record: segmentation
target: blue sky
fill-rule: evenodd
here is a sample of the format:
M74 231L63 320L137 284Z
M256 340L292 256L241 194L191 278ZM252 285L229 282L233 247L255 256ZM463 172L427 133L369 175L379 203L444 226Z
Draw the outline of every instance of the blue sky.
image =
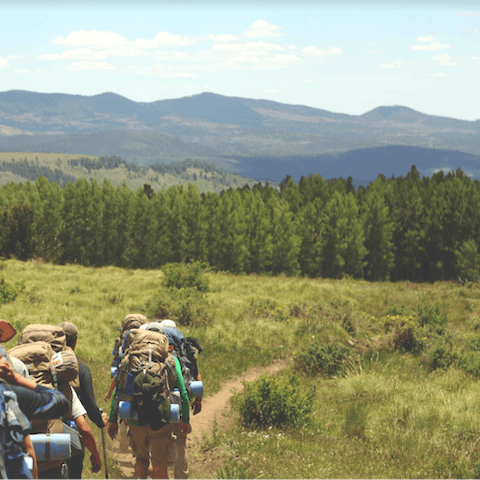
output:
M13 2L0 0L0 92L15 89L52 93L93 95L105 92L114 92L135 101L146 102L192 95L207 91L229 96L274 100L284 103L306 105L335 112L359 115L379 106L403 105L428 114L471 120L480 120L480 2L422 2L418 3L346 2L234 2L227 6L222 2L158 2L144 0L136 3L107 1L99 2L21 1Z

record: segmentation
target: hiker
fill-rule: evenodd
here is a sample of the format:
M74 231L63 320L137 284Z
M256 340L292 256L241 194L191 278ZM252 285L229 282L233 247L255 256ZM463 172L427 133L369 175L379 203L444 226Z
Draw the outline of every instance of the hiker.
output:
M153 478L168 479L168 466L172 466L176 455L175 438L173 434L173 425L170 421L170 402L169 397L171 388L175 385L177 377L174 358L168 353L168 340L163 334L153 331L145 330L138 332L121 364L120 369L119 381L113 397L108 428L108 434L112 439L116 438L118 431L118 425L117 420L119 411L120 399L124 398L131 401L129 411L134 413L136 417L129 416L128 423L130 443L135 459L135 472L138 478L147 478L150 458L153 466Z
M77 358L79 373L79 380L78 397L90 419L95 425L101 429L107 425L108 421L108 417L106 413L102 413L96 402L93 386L92 376L89 367ZM76 456L72 456L67 462L69 475L71 479L82 479L83 464L84 460L85 447L82 443L82 452ZM78 340L78 329L75 324L68 322L63 322L58 325L66 334L66 345L74 351Z
M120 363L128 350L130 344L138 331L139 327L149 322L146 316L142 314L131 313L126 315L122 320L122 324L120 328L120 334L117 338L112 352L113 358L111 366L111 371L112 379L109 389L104 397L104 401L107 402L117 387ZM126 420L121 420L119 429L120 443L120 451L125 454L128 450L128 446L129 442L127 432L128 425Z
M0 478L38 478L38 472L35 451L29 433L31 427L30 420L38 418L49 419L67 414L70 408L68 400L64 395L57 391L39 385L31 379L26 378L14 370L10 357L0 345ZM15 336L16 330L10 323L0 319L0 343L7 342ZM27 467L25 453L33 460L31 470Z
M66 346L66 336L64 331L59 327L47 324L31 324L24 328L19 339L19 345L10 349L9 355L20 359L27 364L32 378L42 385L51 386L53 385L69 399L70 408L68 413L50 421L36 420L32 425L32 432L48 434L65 432L70 434L72 455L80 453L82 442L91 452L92 473L100 470L102 462L93 433L85 418L86 411L80 401L72 384L77 384L78 376L78 361L73 351ZM39 478L62 478L66 469L66 459L46 459L38 462Z
M174 475L175 479L187 479L189 471L188 466L187 450L186 445L187 436L191 431L191 426L189 429L180 424L174 424L174 433L176 437L177 455L174 465ZM176 350L183 349L183 347L180 348L178 339L171 338L178 332L180 332L180 340L183 335L177 328L176 324L173 320L165 319L160 322L159 325L164 328L165 333L169 339L171 353L179 358L186 354L177 353ZM200 413L202 406L202 397L200 396L193 401L192 406L193 415ZM195 372L191 372L193 375L195 380L201 381L201 377L196 366L190 368ZM189 417L183 419L185 424L189 424Z

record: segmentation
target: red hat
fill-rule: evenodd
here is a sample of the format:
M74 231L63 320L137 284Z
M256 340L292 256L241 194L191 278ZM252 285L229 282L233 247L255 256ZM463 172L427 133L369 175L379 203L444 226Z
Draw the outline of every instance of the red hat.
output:
M16 331L14 327L8 322L4 320L0 320L0 342L7 342L15 336L17 332Z

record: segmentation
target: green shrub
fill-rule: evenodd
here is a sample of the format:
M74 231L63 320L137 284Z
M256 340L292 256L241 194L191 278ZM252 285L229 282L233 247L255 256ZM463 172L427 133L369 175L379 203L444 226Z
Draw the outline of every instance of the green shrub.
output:
M446 369L455 363L458 358L458 354L453 350L451 340L443 336L438 336L433 339L426 352L426 362L432 370L441 369Z
M350 355L350 349L344 345L340 344L334 344L322 345L317 342L312 342L296 354L294 360L295 366L304 372L313 375L317 374L334 375L343 373L345 366L345 362Z
M286 426L301 427L307 422L312 410L312 402L314 394L314 389L307 390L303 389L297 377L292 375L278 376L265 375L255 382L244 382L244 392L232 397L232 405L239 412L242 425L254 428L282 427Z
M150 318L163 319L168 318L173 320L180 325L188 325L205 326L212 322L213 317L210 311L208 302L204 295L195 288L175 288L171 287L163 289L156 295L148 301L144 309L144 313Z
M0 278L0 305L8 303L13 302L17 297L25 288L24 283L15 282L15 287L6 282L4 278Z
M470 350L462 353L459 357L457 363L458 368L459 368L467 373L476 377L480 377L480 358L478 352L474 352Z
M419 326L415 317L413 316L403 316L397 315L395 316L387 316L384 321L386 327L390 334L393 349L395 350L414 353L418 353L424 348L425 331Z
M209 281L204 275L205 270L209 267L204 262L181 263L167 263L162 269L163 274L162 285L166 288L175 288L179 289L184 288L192 288L196 289L200 292L209 292Z
M416 309L419 317L420 325L436 331L437 334L442 335L445 331L446 326L448 322L447 316L443 313L441 307L438 305L422 305Z

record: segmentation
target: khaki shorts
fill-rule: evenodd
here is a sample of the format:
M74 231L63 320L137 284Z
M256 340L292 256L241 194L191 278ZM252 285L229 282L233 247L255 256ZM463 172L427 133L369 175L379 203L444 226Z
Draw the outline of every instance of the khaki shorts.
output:
M129 425L129 443L137 459L147 462L151 457L152 467L165 467L172 466L176 458L176 448L172 425L167 425L154 432L149 426L141 426Z

